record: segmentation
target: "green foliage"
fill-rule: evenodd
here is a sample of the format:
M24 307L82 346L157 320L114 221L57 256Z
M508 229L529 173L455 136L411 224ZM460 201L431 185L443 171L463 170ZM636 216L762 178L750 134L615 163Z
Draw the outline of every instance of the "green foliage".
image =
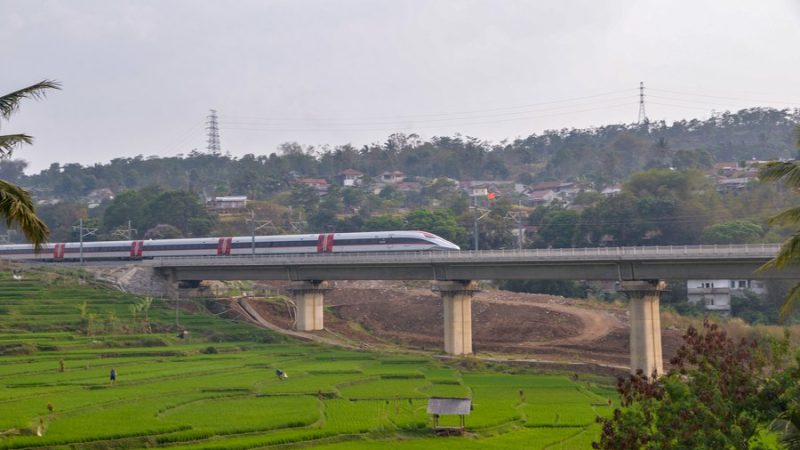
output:
M691 327L684 337L684 343L671 363L674 368L659 378L651 378L640 372L618 382L622 409L615 410L612 418L603 420L603 433L595 448L612 449L635 449L690 448L715 449L720 448L749 449L760 437L761 431L777 416L788 410L789 403L776 403L775 399L788 392L786 387L797 383L787 381L782 365L788 349L788 341L769 347L745 340L736 343L715 325L706 322L702 333Z
M701 242L705 244L739 244L754 243L759 241L764 232L761 226L752 222L744 220L734 220L728 222L712 225L704 229L701 238Z
M767 270L773 268L780 268L800 263L800 212L799 208L794 207L786 210L770 219L770 223L790 223L795 231L783 244L777 255L771 260L762 266L759 270ZM764 166L759 174L762 180L770 182L781 182L794 191L800 189L800 163L796 161L773 161ZM800 283L798 283L788 293L779 313L781 320L786 320L795 310L800 302ZM795 130L795 137L800 131L800 125ZM800 147L800 139L795 143Z
M194 236L207 236L216 222L216 217L205 208L197 194L188 191L172 190L163 190L156 187L152 187L141 191L126 191L115 197L105 210L103 218L103 226L107 233L119 227L126 227L129 220L138 231L139 236L143 236L149 232L148 238L173 238L181 235ZM168 225L175 228L157 227L162 225Z
M576 281L568 280L508 280L499 282L499 288L515 292L537 293L555 295L571 298L586 298L587 294L586 288Z
M750 324L773 324L778 322L778 310L773 305L769 305L763 300L761 296L748 289L740 293L735 293L731 295L731 314L735 317L740 318Z
M405 218L405 229L427 231L435 234L445 239L462 246L466 244L466 238L467 234L465 228L459 225L455 216L450 210L439 209L433 210L416 210L409 213Z

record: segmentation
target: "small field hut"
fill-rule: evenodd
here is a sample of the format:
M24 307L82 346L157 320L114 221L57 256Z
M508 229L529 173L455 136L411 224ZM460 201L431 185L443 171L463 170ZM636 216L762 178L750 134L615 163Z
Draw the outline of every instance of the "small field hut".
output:
M465 427L465 416L470 414L472 408L471 403L471 399L465 398L444 398L434 397L429 399L427 410L428 414L432 414L434 423L433 429L434 433L441 435L458 434L463 434ZM459 415L459 427L450 427L439 426L439 418L444 415Z

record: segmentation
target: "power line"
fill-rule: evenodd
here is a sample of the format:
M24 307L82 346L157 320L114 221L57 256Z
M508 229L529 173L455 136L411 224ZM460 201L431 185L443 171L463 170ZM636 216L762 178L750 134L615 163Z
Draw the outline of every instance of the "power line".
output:
M664 89L650 88L653 91L684 96L695 97L713 98L717 99L763 103L770 103L795 106L800 105L800 101L779 101L747 98L724 96L703 94L684 92Z
M633 89L625 89L591 95L524 104L525 105L510 106L482 109L450 112L428 113L377 117L378 119L391 120L408 119L457 115L481 114L491 112L530 108L540 106L579 101L624 93L633 94ZM302 117L294 118L256 117L227 115L226 117L233 118L262 120L269 121L308 121L309 118ZM363 117L340 117L334 120L356 121L371 120L376 119L376 116L367 118Z
M230 126L258 126L263 124L280 126L280 124L271 124L268 122L286 122L297 121L323 123L330 126L362 126L396 124L399 121L403 121L407 122L408 120L388 120L358 121L351 121L340 119L309 118L301 120L293 119L256 119L248 121L226 121L221 123L227 128ZM606 99L582 104L559 106L548 108L491 114L487 114L482 116L427 119L423 121L428 123L435 122L448 122L468 120L475 120L498 117L517 116L525 114L538 113L543 113L551 111L557 111L566 109L579 108L596 105L601 105L612 102L632 100L635 96L626 96Z
M296 127L292 128L276 127L269 126L265 127L248 127L234 126L230 127L226 126L221 129L226 130L247 131L270 132L301 131L386 131L409 130L439 128L450 126L483 125L533 119L540 118L575 114L583 112L602 110L608 110L623 107L630 107L632 103L623 103L607 106L555 113L534 115L530 116L502 119L483 121L455 122L437 125L421 125L417 126L409 125L390 127L392 126L373 128L357 128L309 127Z

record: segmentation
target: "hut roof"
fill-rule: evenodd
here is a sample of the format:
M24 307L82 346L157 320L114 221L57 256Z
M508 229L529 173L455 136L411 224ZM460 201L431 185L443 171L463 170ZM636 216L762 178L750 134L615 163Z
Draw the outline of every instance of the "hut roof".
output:
M471 399L463 398L438 398L434 397L429 399L427 410L428 414L447 415L469 415L471 408Z

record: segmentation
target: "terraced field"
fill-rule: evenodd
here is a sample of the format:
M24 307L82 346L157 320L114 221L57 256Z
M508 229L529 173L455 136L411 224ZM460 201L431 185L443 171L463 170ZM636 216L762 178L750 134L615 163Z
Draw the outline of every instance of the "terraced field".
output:
M350 351L287 340L264 330L218 317L205 310L203 301L184 302L176 326L174 306L157 299L148 307L142 299L110 289L74 271L26 270L23 281L12 280L7 270L0 274L0 448L131 448L154 447L175 449L292 447L347 448L588 448L600 432L594 417L610 414L614 391L592 382L555 374L502 373L500 368L463 369L464 363L447 366L426 355L388 354ZM433 420L425 413L428 397L472 397L473 410L466 420L468 433L460 437L434 437L430 429ZM278 367L290 376L282 381L274 375ZM111 367L117 372L115 385L108 380ZM442 424L455 424L458 418L445 416ZM184 328L190 332L185 339L177 337Z

